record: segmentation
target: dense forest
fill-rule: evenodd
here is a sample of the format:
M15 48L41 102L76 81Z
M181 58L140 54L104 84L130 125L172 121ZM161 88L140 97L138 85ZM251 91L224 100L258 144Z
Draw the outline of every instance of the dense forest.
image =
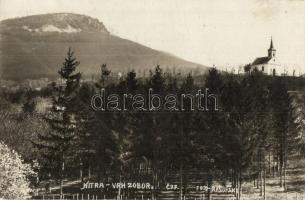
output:
M42 181L58 185L60 195L65 192L64 181L78 180L96 182L150 182L152 186L151 195L155 199L159 189L163 187L175 177L179 183L179 196L187 195L195 179L208 187L206 194L209 198L213 184L235 187L234 195L239 199L243 192L243 184L251 182L260 190L260 195L264 197L266 177L279 177L278 185L286 189L286 169L289 164L289 156L302 155L304 151L303 121L304 117L302 99L297 98L304 88L305 82L302 77L285 77L267 76L257 71L237 75L223 72L212 67L206 75L190 73L186 75L164 72L160 66L151 71L149 77L138 77L134 70L115 80L111 77L111 66L102 65L98 81L83 81L78 69L79 63L70 49L58 73L62 83L55 82L40 90L26 89L22 88L13 91L6 88L1 88L0 140L10 148L15 150L36 173L29 180L32 188L38 187ZM161 95L172 94L195 93L201 88L203 92L206 88L218 97L218 111L191 111L190 101L185 101L185 112L143 112L139 111L121 112L95 112L91 106L91 98L103 88L117 94L146 94L149 88ZM118 193L125 195L125 191L118 190Z

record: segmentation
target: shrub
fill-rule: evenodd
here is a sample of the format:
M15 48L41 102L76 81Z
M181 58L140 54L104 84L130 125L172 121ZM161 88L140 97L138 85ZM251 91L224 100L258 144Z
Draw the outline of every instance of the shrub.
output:
M12 150L6 145L0 141L0 199L26 199L31 191L29 177L35 175L29 164L25 164L20 156L16 151Z

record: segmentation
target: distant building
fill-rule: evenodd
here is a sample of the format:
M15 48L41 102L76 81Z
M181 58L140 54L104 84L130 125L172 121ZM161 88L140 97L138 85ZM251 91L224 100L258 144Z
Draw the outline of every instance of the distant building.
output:
M288 76L286 75L294 76L295 74L295 70L290 74L288 74L288 72L284 67L279 61L276 56L276 50L274 47L273 42L271 37L271 39L270 46L268 50L268 56L266 57L259 57L254 60L248 67L247 70L245 67L245 71L250 71L250 72L256 69L257 70L262 72L267 75Z

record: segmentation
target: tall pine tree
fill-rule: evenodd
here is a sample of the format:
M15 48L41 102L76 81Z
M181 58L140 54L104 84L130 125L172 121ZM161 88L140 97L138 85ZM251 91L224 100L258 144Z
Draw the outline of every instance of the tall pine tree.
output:
M60 194L63 195L63 180L65 176L65 170L70 163L75 155L75 154L72 148L76 141L77 136L76 129L76 119L78 96L78 92L80 84L81 73L75 71L80 63L76 59L73 52L70 47L64 62L61 68L58 72L62 81L58 86L54 86L53 105L51 110L45 118L52 130L47 134L39 134L40 142L36 145L45 151L43 151L46 157L50 172L60 183Z

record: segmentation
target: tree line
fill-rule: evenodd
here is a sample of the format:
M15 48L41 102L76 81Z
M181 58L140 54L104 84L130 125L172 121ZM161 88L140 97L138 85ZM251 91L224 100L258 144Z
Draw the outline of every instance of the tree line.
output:
M55 179L59 181L62 194L63 180L67 178L79 178L84 180L91 177L104 182L110 181L149 180L155 188L152 195L155 196L159 187L167 183L173 173L179 176L181 196L188 192L188 186L191 182L189 171L196 173L207 186L223 181L235 188L236 196L240 198L243 183L251 181L259 188L263 197L266 176L280 176L279 186L286 187L286 170L289 160L289 155L300 151L302 145L296 147L294 144L303 144L298 135L299 130L289 90L298 83L299 88L303 87L302 81L283 77L266 76L258 71L254 71L243 75L237 75L225 73L213 68L203 77L196 77L196 75L179 76L169 73L164 73L161 67L157 66L146 78L137 77L136 71L131 71L116 81L111 81L110 74L111 70L105 64L101 66L100 80L93 82L84 82L78 70L79 63L70 48L64 62L58 73L63 82L59 84L52 84L47 93L52 100L52 105L48 112L38 116L48 126L43 131L37 130L36 137L31 138L31 142L38 152L37 158L41 167L39 173L41 179ZM90 105L91 97L102 88L117 94L146 94L149 88L160 95L171 93L175 94L194 93L200 89L208 88L211 93L218 95L219 112L189 112L191 108L190 101L185 102L186 112L94 112ZM33 115L31 107L27 101L24 105L24 110L30 110ZM195 81L202 78L204 81L199 83ZM207 195L211 193L210 188Z

